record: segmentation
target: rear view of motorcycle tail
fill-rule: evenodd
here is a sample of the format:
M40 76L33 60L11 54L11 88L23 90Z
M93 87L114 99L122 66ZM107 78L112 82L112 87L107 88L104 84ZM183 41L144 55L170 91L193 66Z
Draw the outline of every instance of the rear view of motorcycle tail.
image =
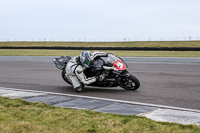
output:
M54 64L55 64L58 69L62 70L61 75L64 81L71 85L72 85L72 84L69 78L66 74L66 66L69 61L72 57L68 56L61 56L61 57L53 59Z
M103 75L105 77L101 80L98 80L86 86L102 87L116 87L120 86L122 88L126 90L137 90L140 86L140 81L133 75L128 71L128 66L125 62L121 57L117 57L109 53L107 57L101 57L95 58L93 62L93 66L90 68L86 68L84 71L84 75L87 77L85 78L101 76ZM66 66L68 62L71 58L70 56L62 56L58 58L55 58L53 61L58 69L62 70L61 74L63 79L69 84L72 85L72 84L69 78L66 73ZM82 82L82 86L85 86Z

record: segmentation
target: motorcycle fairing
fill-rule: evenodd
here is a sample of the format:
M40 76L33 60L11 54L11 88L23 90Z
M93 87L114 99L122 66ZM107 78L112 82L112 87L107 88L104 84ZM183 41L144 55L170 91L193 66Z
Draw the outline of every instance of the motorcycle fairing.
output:
M113 67L115 67L114 71L115 70L117 71L120 70L126 70L127 69L125 64L120 60L118 60L116 59L113 65Z

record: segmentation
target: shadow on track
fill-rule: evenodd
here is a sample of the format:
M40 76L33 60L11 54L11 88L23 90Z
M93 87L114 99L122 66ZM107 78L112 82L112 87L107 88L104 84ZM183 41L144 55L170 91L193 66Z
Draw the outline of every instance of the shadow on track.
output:
M138 92L137 90L135 91L126 90L119 87L112 87L114 88L110 87L87 87L89 86L84 87L83 91L79 93L76 93L73 88L72 86L59 86L61 87L56 87L55 89L60 91L61 92L66 93L81 94L96 94L94 93L101 94L120 94L130 92L128 93L134 92Z

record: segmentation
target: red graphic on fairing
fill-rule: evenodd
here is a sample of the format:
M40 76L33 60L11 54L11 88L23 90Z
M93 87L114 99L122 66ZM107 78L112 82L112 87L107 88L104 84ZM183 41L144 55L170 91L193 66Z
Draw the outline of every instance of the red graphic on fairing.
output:
M126 70L127 69L125 64L119 59L117 60L116 58L115 61L113 65L114 68L115 66L115 70L118 70L116 71L121 70Z

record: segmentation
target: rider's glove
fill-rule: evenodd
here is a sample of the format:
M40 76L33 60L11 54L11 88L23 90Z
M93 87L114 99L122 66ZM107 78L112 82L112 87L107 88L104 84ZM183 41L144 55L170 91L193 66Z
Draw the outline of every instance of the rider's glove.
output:
M100 75L96 77L96 81L103 81L105 77L105 75Z

